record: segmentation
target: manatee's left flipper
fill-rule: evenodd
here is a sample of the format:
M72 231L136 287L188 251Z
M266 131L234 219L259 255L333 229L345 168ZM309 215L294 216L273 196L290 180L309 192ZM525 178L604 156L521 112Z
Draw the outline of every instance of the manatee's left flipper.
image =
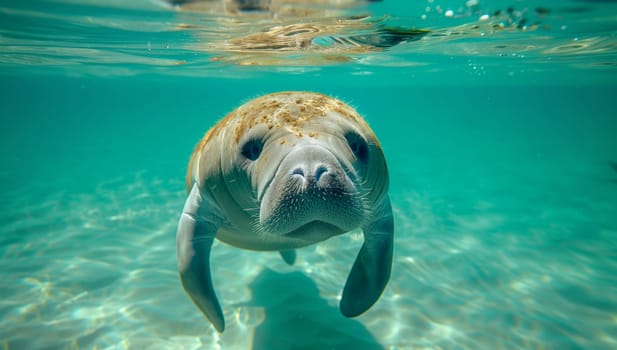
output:
M199 213L204 208L199 208L202 204L201 197L197 185L194 185L186 201L180 220L177 233L177 247L178 269L183 287L193 301L219 332L223 332L225 327L224 316L213 287L209 261L211 247L217 231L217 226L213 223L205 220Z
M391 206L389 198L385 198L373 222L364 227L364 243L358 255L350 273L343 291L340 309L343 315L347 317L355 317L366 311L375 303L382 293L390 277L393 251L393 236L394 226Z
M281 250L280 253L281 256L285 262L289 265L293 265L295 262L296 258L296 254L295 250L291 249L292 250Z

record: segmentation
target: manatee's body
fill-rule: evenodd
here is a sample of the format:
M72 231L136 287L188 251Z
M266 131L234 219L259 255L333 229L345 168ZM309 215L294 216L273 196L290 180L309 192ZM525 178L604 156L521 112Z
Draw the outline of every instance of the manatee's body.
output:
M282 92L257 98L236 109L212 128L198 144L191 158L187 175L187 189L189 193L178 227L177 238L178 266L183 287L195 303L219 331L224 331L224 317L212 285L209 260L210 250L214 238L243 249L280 251L287 262L293 262L293 249L313 244L358 228L363 230L364 242L345 285L340 307L345 316L352 317L363 313L378 299L389 279L392 259L393 221L388 193L388 174L385 159L376 136L362 118L350 107L331 97L309 92Z

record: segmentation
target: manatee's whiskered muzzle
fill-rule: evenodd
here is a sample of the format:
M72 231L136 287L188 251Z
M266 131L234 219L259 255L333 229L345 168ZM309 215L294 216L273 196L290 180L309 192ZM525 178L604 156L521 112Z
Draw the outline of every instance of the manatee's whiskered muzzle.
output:
M278 172L269 186L261 204L260 223L265 231L275 235L298 235L310 240L319 239L348 231L358 226L363 218L365 210L362 197L356 186L330 151L320 146L305 146L301 151L291 152L284 159Z
M340 234L359 226L365 211L361 195L354 188L338 183L338 186L330 187L319 186L315 180L290 179L283 195L267 203L262 203L262 216L260 220L262 227L271 234L280 235L300 235L309 240Z

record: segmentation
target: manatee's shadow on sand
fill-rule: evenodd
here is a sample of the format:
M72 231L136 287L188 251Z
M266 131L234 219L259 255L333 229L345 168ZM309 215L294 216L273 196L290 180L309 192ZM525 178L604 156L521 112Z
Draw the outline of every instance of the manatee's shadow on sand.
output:
M252 300L248 302L248 306L264 307L265 319L254 331L253 350L312 349L345 349L364 350L383 349L369 331L359 321L343 317L338 308L330 305L320 297L316 284L309 277L299 272L279 273L265 268L249 286L252 293Z

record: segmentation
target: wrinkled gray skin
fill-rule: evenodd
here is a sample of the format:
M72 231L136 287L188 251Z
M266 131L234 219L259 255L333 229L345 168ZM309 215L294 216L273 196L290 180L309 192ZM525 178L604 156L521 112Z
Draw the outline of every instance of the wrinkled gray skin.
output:
M190 162L187 177L188 196L177 229L177 253L180 278L185 291L220 333L225 329L224 316L212 284L209 260L211 246L215 237L231 245L246 249L279 251L287 263L293 263L295 256L293 249L313 244L355 229L363 229L364 242L350 273L343 291L340 309L344 316L353 317L363 313L376 302L389 280L393 246L393 220L388 193L388 174L384 155L372 130L353 109L337 100L320 94L301 92L283 92L254 99L234 111L209 131L196 148Z

